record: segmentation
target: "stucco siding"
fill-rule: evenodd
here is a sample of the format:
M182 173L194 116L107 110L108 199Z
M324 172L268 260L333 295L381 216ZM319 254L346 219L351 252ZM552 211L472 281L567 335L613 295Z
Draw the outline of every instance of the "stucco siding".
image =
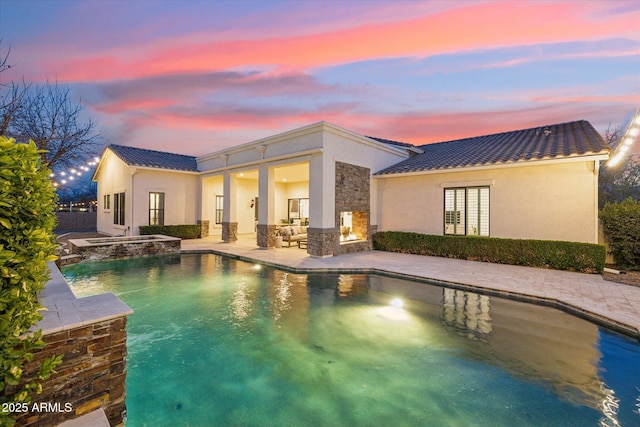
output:
M100 165L99 174L96 178L99 182L97 190L98 203L97 216L97 231L109 235L123 235L127 230L127 226L130 225L131 218L125 217L125 225L114 225L113 217L114 203L114 194L125 192L125 206L131 197L131 178L128 166L108 149L105 153ZM109 194L109 200L110 206L107 208L104 203L104 196Z
M137 169L133 176L134 194L134 200L130 201L128 213L133 209L132 235L139 235L139 227L149 225L149 192L159 192L165 194L164 211L164 225L196 224L196 220L199 219L199 183L200 179L198 175L174 172Z
M456 172L377 179L377 205L379 230L413 231L422 233L440 235L444 234L444 188L485 185L490 187L490 236L506 238L525 238L547 240L559 240L596 243L597 211L596 176L593 171L593 162L566 163L461 172Z

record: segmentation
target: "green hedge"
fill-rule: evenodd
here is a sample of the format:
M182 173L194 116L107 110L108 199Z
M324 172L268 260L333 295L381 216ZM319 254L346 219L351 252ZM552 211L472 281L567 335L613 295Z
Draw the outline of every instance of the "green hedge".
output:
M600 212L600 218L602 222L604 234L611 252L618 266L632 270L640 270L640 201L631 199L627 199L621 203L606 204Z
M470 260L517 265L576 271L591 273L602 272L606 256L605 247L601 245L559 241L527 240L478 237L428 235L409 232L397 232L390 231L375 233L373 240L374 248L378 250Z
M166 225L162 226L158 225L148 226L140 226L139 229L141 235L148 235L161 234L184 239L190 239L199 238L201 235L201 226L196 224L195 225L189 224L187 225Z
M44 347L41 330L24 336L42 316L39 311L42 307L37 297L50 277L47 262L54 260L55 241L53 231L56 221L56 195L48 177L49 171L41 164L39 151L34 143L18 144L12 139L0 137L0 403L27 403L31 401L31 395L42 391L40 381L49 377L57 365L61 363L62 356L52 355L43 362L34 377L25 373L25 364L33 359L33 351ZM16 423L11 414L0 409L0 425L9 426Z

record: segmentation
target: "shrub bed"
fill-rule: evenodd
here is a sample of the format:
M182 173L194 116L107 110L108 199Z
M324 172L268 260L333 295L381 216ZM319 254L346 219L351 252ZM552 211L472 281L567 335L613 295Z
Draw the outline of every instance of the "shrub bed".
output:
M201 226L196 224L188 224L186 225L164 225L140 226L139 229L141 235L148 235L159 234L186 239L190 239L199 238L201 233Z
M618 266L632 270L640 270L640 201L631 199L627 199L621 203L606 204L600 212L600 218L602 222L604 234L610 250Z
M606 253L603 245L558 241L531 240L478 237L425 235L417 233L388 231L376 233L373 238L374 248L378 250L470 260L487 262L575 271L590 273L601 273L604 267Z
M41 162L39 151L34 143L18 144L12 139L0 137L0 404L0 426L14 426L15 420L9 412L31 401L32 395L42 393L41 381L48 378L61 362L62 356L51 355L42 362L34 377L30 377L25 368L33 359L33 351L45 348L41 330L27 334L31 327L43 318L39 311L43 308L37 297L50 277L47 262L56 259L54 252L56 246L54 238L56 195L48 176L50 172Z

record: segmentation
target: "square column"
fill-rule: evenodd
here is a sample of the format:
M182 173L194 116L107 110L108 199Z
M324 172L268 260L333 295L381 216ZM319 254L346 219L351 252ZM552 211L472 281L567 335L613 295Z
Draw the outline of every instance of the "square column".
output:
M266 248L275 247L276 234L275 213L275 171L267 165L264 164L259 167L259 182L258 186L259 194L258 219L257 232L257 245L261 248Z
M335 217L335 163L333 159L321 154L317 154L312 156L309 166L309 199L310 205L307 252L314 257L328 257L334 255L335 249L339 242L339 235Z
M222 240L226 243L236 242L237 240L238 227L236 209L236 201L237 187L236 178L229 171L225 171L224 175L223 192L224 197L223 202Z

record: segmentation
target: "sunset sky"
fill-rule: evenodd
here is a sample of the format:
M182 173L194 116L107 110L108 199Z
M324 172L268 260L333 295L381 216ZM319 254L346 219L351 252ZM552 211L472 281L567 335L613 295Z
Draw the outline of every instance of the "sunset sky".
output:
M10 70L2 73L2 83L13 81L43 82L47 79L67 84L105 134L104 142L196 155L200 155L323 120L366 135L420 144L582 119L588 120L603 133L609 124L622 124L640 103L640 1L533 1L503 2L481 1L212 1L208 0L156 1L105 0L101 1L0 0L0 37L3 56L10 45Z

